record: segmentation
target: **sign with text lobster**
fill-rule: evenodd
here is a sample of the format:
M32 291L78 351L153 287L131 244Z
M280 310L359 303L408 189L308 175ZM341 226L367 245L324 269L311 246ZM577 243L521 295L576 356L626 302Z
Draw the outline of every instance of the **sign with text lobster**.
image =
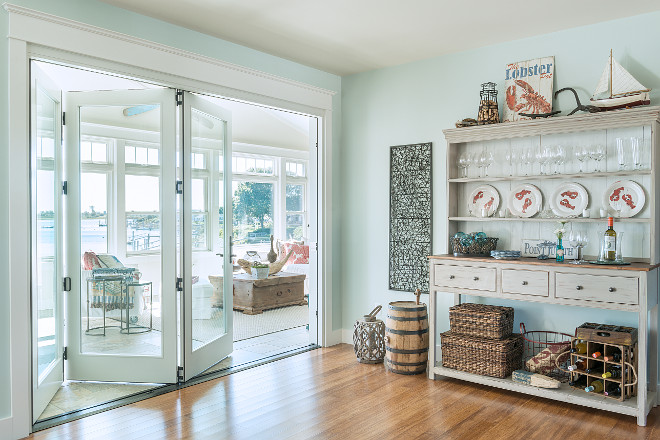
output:
M505 72L506 104L504 108L504 117L503 122L510 122L528 118L519 114L537 114L550 113L552 109L554 62L554 56L507 64Z

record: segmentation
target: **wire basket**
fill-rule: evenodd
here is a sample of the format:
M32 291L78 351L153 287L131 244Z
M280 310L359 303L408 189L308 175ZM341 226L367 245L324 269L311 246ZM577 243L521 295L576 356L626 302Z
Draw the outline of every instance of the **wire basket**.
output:
M520 331L524 343L523 360L523 368L527 371L543 374L554 378L563 382L567 382L569 377L565 364L570 360L570 351L572 335L551 331L527 331L525 327L524 323L520 323ZM564 367L562 371L557 365Z

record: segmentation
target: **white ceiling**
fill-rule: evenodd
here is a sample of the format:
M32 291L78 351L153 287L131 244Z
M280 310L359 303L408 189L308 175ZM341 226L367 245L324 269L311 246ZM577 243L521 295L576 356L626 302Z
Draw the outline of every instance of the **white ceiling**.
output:
M493 1L489 0L417 0L413 1L391 0L336 0L330 1L298 0L101 0L111 4L332 73L346 75L461 51L595 23L660 10L660 0L554 0L550 2L522 0Z

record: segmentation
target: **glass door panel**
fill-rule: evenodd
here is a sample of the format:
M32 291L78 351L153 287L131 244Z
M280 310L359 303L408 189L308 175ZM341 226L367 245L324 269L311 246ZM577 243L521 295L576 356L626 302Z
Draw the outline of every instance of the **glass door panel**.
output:
M183 134L183 207L182 238L183 252L181 264L184 282L183 308L184 338L182 342L184 357L184 375L186 380L197 375L227 356L232 350L232 273L230 237L228 230L231 223L231 206L227 205L226 200L231 200L225 189L231 173L226 158L231 157L230 142L230 115L224 110L196 95L184 93Z
M68 271L72 276L71 303L68 307L69 319L70 357L67 367L70 379L142 382L176 382L176 317L175 174L175 99L173 89L154 89L99 92L74 92L67 94L67 172L70 190L68 212L72 221L66 223L70 234L68 259L72 264ZM140 138L140 143L130 144L134 137ZM165 241L160 237L173 237Z
M32 63L31 118L32 122L31 145L31 246L32 271L33 379L33 421L37 420L63 381L63 310L61 253L60 178L61 128L61 93L37 66Z

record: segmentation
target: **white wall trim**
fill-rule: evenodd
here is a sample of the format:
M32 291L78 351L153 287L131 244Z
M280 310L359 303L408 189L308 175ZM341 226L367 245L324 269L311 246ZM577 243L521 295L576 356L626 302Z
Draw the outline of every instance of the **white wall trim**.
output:
M141 46L147 49L182 57L212 65L224 69L234 71L243 75L248 75L272 81L276 81L286 85L329 97L335 94L335 92L260 71L180 49L91 25L5 2L4 7L9 13L38 20L43 24L50 23L77 31L111 39L118 42L123 42L136 46ZM34 38L34 30L23 26L14 26L10 24L10 37L21 39L35 43L55 47L60 47L52 41L53 34L48 40L38 41ZM331 101L329 106L323 108L331 108Z
M9 183L10 269L10 289L11 423L10 438L22 438L31 432L31 378L30 355L31 340L30 317L30 251L24 244L30 241L29 163L29 59L42 55L54 61L73 64L139 78L174 87L237 98L275 107L320 116L322 122L319 146L323 160L319 164L319 193L323 202L319 206L319 235L322 239L319 249L322 256L319 288L323 303L319 315L319 339L323 345L332 345L337 338L332 328L332 117L332 104L334 92L159 44L6 3L9 19L9 106L12 110L9 115ZM149 68L139 67L148 63Z

